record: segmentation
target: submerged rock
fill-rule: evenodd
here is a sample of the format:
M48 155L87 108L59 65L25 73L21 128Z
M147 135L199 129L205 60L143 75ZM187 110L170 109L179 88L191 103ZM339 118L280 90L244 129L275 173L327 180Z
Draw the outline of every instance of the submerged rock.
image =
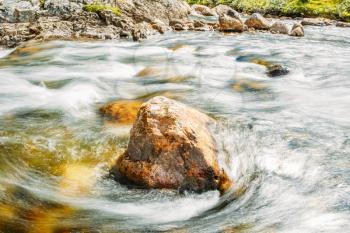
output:
M101 108L100 110L103 115L110 118L114 123L125 124L132 124L136 118L138 110L142 104L142 102L141 101L125 100L120 100L113 102L109 103Z
M289 73L289 69L279 64L276 64L268 61L264 59L254 59L250 62L260 65L265 66L267 70L266 73L269 77L275 77L285 75Z
M267 70L266 74L270 77L275 77L285 75L289 73L289 70L285 67L281 66L283 65L276 64L272 64L267 66Z
M229 180L224 171L219 168L216 144L208 128L216 122L206 115L196 110L178 102L167 98L158 96L153 98L141 106L131 132L130 139L127 150L118 160L114 166L112 172L117 180L125 184L146 188L163 188L185 190L200 192L218 189L223 192L231 186L232 182Z
M304 35L304 30L303 26L299 23L295 23L293 26L291 31L289 35L292 36L299 37L303 37Z
M266 19L260 14L258 13L254 13L245 21L245 25L246 24L248 28L253 28L259 30L268 30L270 27L270 22Z
M254 81L245 79L243 79L236 81L232 86L235 91L240 92L257 92L266 91L267 89L267 87L263 84L259 82Z
M93 166L86 165L82 164L68 164L61 167L60 169L62 173L61 175L61 179L58 185L58 189L60 193L69 196L80 196L88 194L92 188L96 181L96 172Z
M274 23L273 23L270 29L270 32L275 33L283 34L287 34L289 33L289 29L287 25L281 22L276 22Z

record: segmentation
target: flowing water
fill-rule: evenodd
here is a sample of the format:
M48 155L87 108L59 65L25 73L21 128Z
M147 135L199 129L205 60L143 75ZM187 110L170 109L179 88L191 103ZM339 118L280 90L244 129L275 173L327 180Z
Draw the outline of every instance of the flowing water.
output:
M173 33L153 37L140 43L111 41L107 42L77 42L55 41L41 44L31 43L15 50L0 50L0 232L210 232L348 232L350 226L350 29L331 27L306 27L306 38L296 38L265 33L223 34L215 32L195 32ZM164 95L199 109L216 118L219 123L213 134L220 149L220 162L235 182L233 190L222 196L215 191L198 194L179 194L175 191L128 189L108 177L108 171L114 160L127 146L130 124L114 122L100 114L99 108L110 101L123 100L141 102L157 95ZM277 63L289 68L289 75L272 78L266 75L265 63Z

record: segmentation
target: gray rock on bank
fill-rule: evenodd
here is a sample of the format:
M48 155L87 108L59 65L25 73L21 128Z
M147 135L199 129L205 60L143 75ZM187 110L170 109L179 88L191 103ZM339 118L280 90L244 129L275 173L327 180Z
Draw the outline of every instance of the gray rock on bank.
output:
M44 10L47 10L49 15L60 16L66 14L68 14L80 12L82 11L83 4L78 2L67 0L45 0L44 6Z
M36 14L38 13L36 12L40 10L40 4L39 0L4 0L0 1L0 23L7 22L14 23L29 22L35 20Z
M123 37L133 38L136 40L142 39L149 35L157 33L162 33L166 30L170 29L169 24L171 20L185 21L192 10L188 4L180 0L162 0L158 1L150 0L115 0L111 5L119 8L122 15L116 15L112 12L108 10L103 10L95 12L89 12L83 11L83 5L92 1L89 0L46 0L42 6L38 0L2 0L0 3L0 46L11 47L17 46L19 43L33 39L38 40L63 39L67 40L88 38L91 39L115 39ZM186 30L191 28L186 25Z
M237 11L226 5L219 5L211 9L201 5L193 5L192 8L185 2L181 0L116 0L112 2L105 0L97 4L106 4L120 9L120 15L116 15L113 11L108 8L94 12L87 12L83 10L83 5L94 1L92 0L47 0L41 3L37 0L0 0L0 46L13 47L29 40L43 40L62 39L66 40L93 39L109 39L128 38L136 40L142 40L153 34L162 33L168 30L180 31L185 30L193 30L200 31L217 30L225 32L239 32L259 30L268 30L272 33L288 34L292 36L304 36L304 31L302 25L294 28L289 32L288 26L281 22L274 23L257 13L252 14L245 22Z

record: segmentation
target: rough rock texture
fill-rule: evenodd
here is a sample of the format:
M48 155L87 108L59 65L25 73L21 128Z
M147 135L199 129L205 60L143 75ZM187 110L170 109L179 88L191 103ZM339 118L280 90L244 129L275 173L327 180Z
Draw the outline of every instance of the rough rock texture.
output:
M187 30L205 31L214 30L237 32L243 32L249 29L266 30L270 29L270 22L260 15L256 13L249 17L244 24L240 14L228 6L219 5L212 9L201 5L193 5L192 9L185 1L179 0L104 0L98 1L98 5L116 7L120 9L121 14L116 14L108 8L94 12L87 12L83 10L83 5L96 2L92 0L0 0L0 47L14 47L27 40L69 40L92 39L96 40L124 38L138 40L142 40L153 34L163 33L168 30L174 30L178 31ZM277 22L271 30L272 33L286 33L286 27ZM303 28L297 28L289 35L303 36ZM220 16L208 18L206 16ZM343 27L347 24L338 24Z
M260 14L258 13L253 13L245 22L245 23L248 27L249 28L253 28L259 30L268 30L270 27L270 22L266 19Z
M217 15L215 11L206 6L202 5L201 5L196 4L192 5L192 8L195 12L204 16L213 16Z
M269 28L270 32L275 33L283 34L287 34L289 33L289 29L287 25L281 22L277 21L278 22L273 23L270 29Z
M218 165L216 144L210 133L208 127L216 122L212 119L198 111L173 100L163 97L155 97L142 105L138 113L137 118L133 126L127 151L118 159L112 171L118 181L126 184L130 184L145 188L161 188L178 189L181 191L188 190L198 192L209 190L221 189L230 187L228 178Z
M40 4L39 0L2 0L4 1L0 1L0 23L6 22L13 23L17 23L33 21L34 20L36 16L36 12L40 9Z
M50 15L61 16L59 15L69 14L75 12L81 12L82 10L82 4L77 3L69 0L45 0L44 7L44 8Z
M231 17L227 15L220 15L219 20L219 27L221 31L226 31L239 32L243 32L244 30L244 25L241 20L233 17Z
M171 20L177 20L184 23L184 29L191 29L191 25L187 23L188 17L192 10L188 4L180 0L119 0L111 1L103 0L101 4L106 3L120 8L121 12L119 17L109 10L105 10L94 12L87 12L83 11L83 5L92 1L88 0L46 0L42 6L38 0L4 0L0 2L0 46L11 47L17 46L19 43L33 39L39 40L60 39L70 40L87 38L94 39L115 39L123 37L130 38L137 40L145 38L149 35L163 32L170 29L169 25Z
M304 18L301 22L302 25L307 26L305 25L312 26L327 26L332 25L332 21L330 19L320 18Z
M301 37L305 36L304 35L304 30L303 26L299 23L295 23L292 28L291 33L290 31L290 36Z
M0 46L10 47L14 47L20 43L34 38L35 34L32 33L30 29L30 24L28 23L17 23L15 28L12 23L2 23L0 27Z

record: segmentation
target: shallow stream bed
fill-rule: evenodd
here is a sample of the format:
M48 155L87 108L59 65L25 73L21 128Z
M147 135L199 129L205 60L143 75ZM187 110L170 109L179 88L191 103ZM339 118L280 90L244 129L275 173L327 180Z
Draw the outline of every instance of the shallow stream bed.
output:
M347 232L350 228L350 30L345 28L327 27L308 27L304 39L266 33L225 35L215 32L195 32L171 33L151 38L140 43L111 41L107 42L78 42L56 41L39 44L33 43L15 50L0 50L0 232L164 232L316 232ZM155 95L164 95L199 109L217 119L219 127L212 132L220 148L220 163L235 181L234 192L220 197L218 192L180 195L172 191L127 189L107 177L109 168L113 161L127 146L130 125L112 122L99 114L99 108L110 101L125 100L145 101ZM266 63L281 64L291 71L286 75L272 78L266 74Z

